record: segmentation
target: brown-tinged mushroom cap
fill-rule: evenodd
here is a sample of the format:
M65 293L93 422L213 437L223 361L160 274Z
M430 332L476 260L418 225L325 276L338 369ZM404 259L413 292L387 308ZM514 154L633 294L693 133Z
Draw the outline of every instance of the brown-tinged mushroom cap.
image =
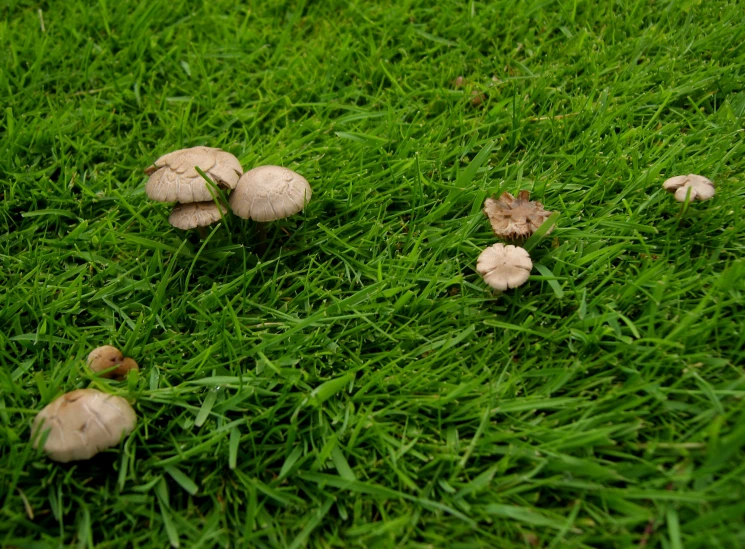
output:
M714 183L706 177L694 174L688 174L669 178L663 184L663 188L667 191L673 193L676 200L680 202L685 202L690 187L690 202L697 200L702 201L712 198L715 194L715 190Z
M168 219L170 224L177 228L186 230L201 227L205 227L220 220L222 216L227 213L227 207L221 203L219 205L215 201L197 202L186 204L177 204Z
M478 257L476 269L488 285L498 290L502 291L519 286L527 281L533 265L529 255L525 249L511 245L506 245L499 243L485 249Z
M42 438L45 431L50 430L43 449L50 459L65 463L71 461L89 459L104 449L118 445L122 437L130 434L136 423L136 414L125 398L107 394L93 389L78 389L60 396L40 411L33 423L32 436L35 449Z
M312 193L309 183L303 176L289 169L277 166L260 166L243 174L229 200L233 212L241 218L262 222L267 222L291 216L301 211L310 200Z
M105 377L110 377L115 376L113 368L118 368L124 359L124 357L120 350L115 347L108 345L104 345L93 350L87 357L87 364L92 371Z
M545 210L540 202L529 200L529 191L521 191L516 198L508 192L504 192L498 199L492 198L487 198L484 204L483 212L488 218L495 234L505 239L512 240L526 238L533 234L549 216L553 213Z
M178 150L162 156L150 167L145 170L150 177L146 185L146 194L150 199L163 202L193 203L213 200L214 191L196 169L198 167L213 180L218 187L225 189L234 189L243 171L238 159L231 154L216 148L199 146L191 148Z

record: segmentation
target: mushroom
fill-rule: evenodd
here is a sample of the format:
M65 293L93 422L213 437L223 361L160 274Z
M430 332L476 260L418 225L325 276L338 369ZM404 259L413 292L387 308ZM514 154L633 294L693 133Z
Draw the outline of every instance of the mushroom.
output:
M525 190L520 192L516 198L508 192L504 192L498 199L492 198L487 198L484 204L483 212L488 218L495 234L508 240L514 240L526 238L533 234L553 212L545 210L540 202L529 200L530 192Z
M714 183L707 178L699 175L689 174L669 178L663 184L663 188L667 191L673 193L676 200L680 202L685 202L688 194L690 188L690 203L696 200L703 201L712 198L715 194L715 190Z
M283 167L275 166L260 166L245 173L241 176L236 187L229 200L233 212L241 218L262 222L268 222L291 216L301 211L310 200L312 193L311 187L306 179L298 173Z
M182 203L203 202L213 200L214 191L209 187L207 182L197 171L197 167L210 177L219 188L229 190L235 188L243 171L238 159L231 154L220 149L201 146L178 150L162 156L155 161L154 165L146 169L145 173L150 176L145 188L147 196L153 200L164 202L177 202Z
M138 364L132 358L124 357L120 350L115 347L109 345L105 345L95 349L88 355L87 362L90 369L97 374L109 378L114 377L118 379L126 378L129 371L133 369L139 369Z
M529 254L524 248L498 243L485 249L478 257L476 269L488 285L495 289L502 291L519 286L527 281L533 266Z
M186 230L197 228L204 239L205 233L204 227L208 226L220 220L223 215L227 213L227 207L221 202L207 201L205 202L196 202L185 204L177 204L169 216L168 220L171 225L177 228Z
M50 431L43 448L49 459L64 463L72 461L89 459L104 449L118 445L122 437L131 434L136 423L136 416L134 410L124 398L104 393L94 389L78 389L60 396L40 411L34 421L32 429L33 447L37 448L46 431Z

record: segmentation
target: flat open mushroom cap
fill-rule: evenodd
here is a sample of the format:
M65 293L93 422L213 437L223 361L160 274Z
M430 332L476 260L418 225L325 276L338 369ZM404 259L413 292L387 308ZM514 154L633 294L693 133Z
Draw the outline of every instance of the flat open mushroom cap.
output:
M487 198L484 204L483 212L487 216L496 235L506 239L513 240L526 238L533 234L551 214L552 212L544 210L543 205L539 202L529 200L529 191L521 191L517 198L505 191L498 199L492 198Z
M528 280L533 265L528 253L525 249L511 245L506 245L499 243L485 249L478 257L476 269L488 285L498 290L502 291L522 285Z
M676 200L680 202L685 202L690 188L690 202L697 200L702 201L712 198L715 194L715 190L714 183L706 177L694 174L677 176L667 179L663 184L663 188L667 191L673 193Z
M303 176L289 169L277 166L260 166L243 174L229 200L231 208L236 215L245 219L252 219L259 222L267 222L291 216L301 211L310 200L312 193L309 183Z
M168 219L170 224L175 227L186 230L207 226L220 220L222 216L227 213L227 207L223 204L218 205L213 201L197 202L186 204L180 204L175 207Z
M65 463L71 461L89 459L104 449L118 445L122 437L130 434L136 423L135 412L125 399L92 389L78 389L60 396L44 408L35 418L32 429L35 449L43 436L44 431L50 431L43 449L51 460ZM42 432L35 438L39 428Z
M243 172L241 165L235 156L219 149L199 146L193 148L178 150L162 156L145 171L150 177L146 185L146 193L149 198L155 201L188 203L209 201L213 199L214 190L209 188L208 184L195 168L198 167L213 180L218 187L225 189L233 189L237 185L239 177Z

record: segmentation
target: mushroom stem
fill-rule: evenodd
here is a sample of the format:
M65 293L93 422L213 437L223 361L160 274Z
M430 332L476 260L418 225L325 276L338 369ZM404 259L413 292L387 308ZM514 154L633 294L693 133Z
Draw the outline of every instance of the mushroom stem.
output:
M204 227L201 226L197 228L200 236L201 241L202 240L206 239L207 235L207 232L205 227Z
M263 257L267 249L267 233L266 228L267 224L263 222L256 222L258 234L258 241L257 256Z

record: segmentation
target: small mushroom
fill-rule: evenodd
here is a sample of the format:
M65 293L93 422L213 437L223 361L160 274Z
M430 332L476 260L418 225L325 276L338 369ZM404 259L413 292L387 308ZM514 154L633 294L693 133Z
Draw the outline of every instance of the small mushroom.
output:
M508 240L514 240L526 238L533 234L553 212L545 210L540 202L529 200L530 192L525 190L520 192L516 198L508 192L504 192L498 199L492 198L487 198L484 204L483 212L488 218L495 234Z
M291 216L301 211L310 200L312 193L311 187L306 179L298 173L283 167L275 166L260 166L245 173L241 176L229 200L233 212L241 218L262 222L269 222Z
M197 228L201 229L218 221L227 213L227 207L223 204L210 201L204 202L196 202L176 205L168 219L170 224L177 228L187 230Z
M485 249L478 257L476 269L488 285L495 289L502 291L522 285L528 280L533 265L529 255L525 249L511 245L498 243Z
M177 202L182 203L203 202L213 200L214 191L196 169L198 167L220 188L228 190L235 188L243 171L238 159L231 154L220 149L200 146L191 148L178 150L162 156L155 161L154 165L146 169L145 173L150 176L145 188L147 196L153 200L164 202Z
M34 421L32 429L32 438L35 449L44 436L44 432L50 431L43 448L49 459L64 463L72 461L89 459L104 449L118 445L123 436L129 435L133 430L136 423L136 416L134 410L124 398L104 393L94 389L78 389L60 396L40 411Z
M673 193L676 200L680 202L685 202L690 188L690 202L697 200L702 201L710 199L715 195L715 190L714 183L707 178L700 175L690 174L668 178L663 184L663 188L667 191Z
M130 369L139 369L138 365L132 358L124 357L120 350L115 347L108 345L104 345L93 350L88 356L87 363L91 370L102 377L122 379L126 377Z

